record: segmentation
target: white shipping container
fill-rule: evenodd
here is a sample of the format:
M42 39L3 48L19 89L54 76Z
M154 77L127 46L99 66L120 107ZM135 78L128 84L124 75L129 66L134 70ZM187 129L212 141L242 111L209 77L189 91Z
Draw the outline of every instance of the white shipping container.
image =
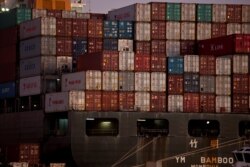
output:
M101 71L92 70L88 70L87 72L86 70L86 90L101 90L102 88L102 75Z
M151 75L151 91L161 92L165 92L166 90L166 73L164 72L152 72Z
M54 36L56 35L56 18L52 17L42 17L38 18L24 22L20 24L20 38L21 40L27 38L37 36L45 36L49 35Z
M71 72L72 70L72 57L64 56L60 56L56 57L57 59L57 70L59 74L64 73Z
M135 89L135 76L134 72L122 71L120 71L119 74L119 84L118 82L119 91L134 91Z
M62 18L76 18L76 11L74 11L62 10Z
M118 51L128 51L132 52L133 50L133 40L123 39L118 39Z
M229 76L216 76L216 95L231 95L231 77Z
M250 23L243 23L242 26L242 34L250 34Z
M50 163L50 166L48 167L66 167L66 164L64 163Z
M201 76L200 74L200 92L203 93L215 93L215 76Z
M65 74L62 75L61 83L61 87L62 91L66 91L79 90L85 90L85 71L80 71L82 72L77 72L73 73Z
M241 34L242 30L242 27L240 23L228 23L227 26L227 35L236 34Z
M136 4L131 5L121 8L109 11L108 14L108 19L111 20L116 20L133 21L139 21L150 22L151 20L151 5L149 4L136 3Z
M250 22L250 5L242 5L242 22Z
M134 69L134 52L133 52L121 51L123 52L119 52L119 70L126 71L133 71Z
M180 56L180 41L168 40L166 42L166 51L167 57Z
M226 5L220 4L213 4L213 11L212 18L213 22L226 22L226 18L227 14L226 9L227 11L226 7L227 9Z
M233 73L244 74L248 74L249 66L249 60L248 55L233 55Z
M56 55L56 38L54 37L45 36L41 37L37 37L26 40L21 41L20 44L20 59L23 59L36 56L45 55Z
M142 41L150 41L151 39L151 24L149 23L140 22L136 22L135 25L135 40Z
M150 111L150 93L148 92L136 92L135 95L135 110L138 111Z
M182 5L181 3L181 20L184 21L195 21L196 19L196 5L194 4L183 3Z
M195 40L195 34L196 30L195 27L195 23L193 22L182 22L181 25L181 39L184 40Z
M135 91L150 91L150 73L148 72L135 72Z
M201 40L210 39L211 37L211 23L197 23L197 40Z
M20 78L27 77L29 77L39 75L55 74L57 69L56 68L56 57L52 56L41 56L32 58L25 59L21 59L20 62Z
M118 72L116 71L103 71L102 74L102 90L109 91L117 91L118 89Z
M166 25L166 39L169 40L169 39L172 40L180 40L181 33L180 22L167 22Z
M20 79L19 90L19 95L22 96L36 95L41 93L42 92L41 81L41 76L36 76L34 77L24 78Z
M216 113L230 113L231 111L231 100L230 96L216 96Z
M69 111L73 110L74 111L84 111L85 109L85 92L83 91L71 91L67 92L62 92L52 93L46 94L45 99L45 112L56 112Z
M46 17L47 15L47 10L45 9L32 9L32 19L38 18L41 17Z
M196 73L194 72L199 72L199 56L197 55L185 55L184 58L184 72L192 72Z
M183 95L169 95L168 98L168 112L183 112L183 107L184 109L183 104Z
M231 58L229 57L217 57L216 60L216 75L231 75Z

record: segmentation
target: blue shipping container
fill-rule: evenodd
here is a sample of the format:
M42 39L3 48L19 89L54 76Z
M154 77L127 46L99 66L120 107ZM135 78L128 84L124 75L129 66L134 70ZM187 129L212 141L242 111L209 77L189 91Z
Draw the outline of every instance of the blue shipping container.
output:
M184 58L182 57L168 57L168 73L171 74L183 74L184 70Z
M104 21L104 38L118 38L118 22L116 21Z
M4 83L0 84L0 99L15 97L16 93L15 92L15 82L7 82L9 83Z
M118 40L116 39L104 39L103 44L103 46L104 50L115 51L119 50L118 49Z
M87 53L87 39L85 38L73 38L72 45L73 45L72 49L73 47L73 56L77 56L82 55L86 53Z
M133 39L133 28L134 30L133 22L127 21L119 21L118 30L119 28L118 34L118 38L121 39Z
M200 85L199 87L200 83L199 74L193 73L185 73L184 76L184 92L189 93L198 93L200 89L199 90Z

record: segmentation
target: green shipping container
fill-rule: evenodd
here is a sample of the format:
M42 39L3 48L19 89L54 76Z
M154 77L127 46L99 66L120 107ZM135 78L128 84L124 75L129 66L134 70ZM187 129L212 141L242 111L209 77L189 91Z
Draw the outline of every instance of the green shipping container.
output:
M173 21L180 21L181 19L181 4L177 3L167 3L166 12L166 20Z
M196 17L198 22L211 22L212 20L212 5L208 4L197 4L196 12L197 16Z
M31 9L27 8L14 8L7 12L0 13L0 29L2 29L14 26L19 24L25 21L30 20L31 20L32 17L31 16L32 14Z

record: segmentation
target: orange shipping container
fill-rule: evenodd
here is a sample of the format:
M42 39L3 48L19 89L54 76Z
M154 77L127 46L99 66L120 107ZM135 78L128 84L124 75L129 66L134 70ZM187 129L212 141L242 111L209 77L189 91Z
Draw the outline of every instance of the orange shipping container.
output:
M129 92L123 91L125 92L119 92L119 110L122 111L134 111L135 100L135 96L134 92Z
M101 101L102 94L101 91L86 91L85 95L85 99L86 107L85 105L86 111L101 111L102 102Z
M103 91L102 94L102 110L105 111L118 111L119 106L118 105L118 92L114 91Z
M99 19L89 19L88 22L88 37L91 38L102 38L103 36L103 20Z
M184 112L199 112L200 110L199 105L200 107L200 101L199 94L197 93L185 93L184 96Z
M216 68L216 60L215 56L211 55L200 55L199 58L200 56L199 62L200 60L199 64L200 62L199 68L200 74L205 75L215 75L216 70L215 66Z
M162 92L151 92L150 100L151 108L150 110L153 112L166 112L167 108L166 105L167 107L166 102L166 93Z

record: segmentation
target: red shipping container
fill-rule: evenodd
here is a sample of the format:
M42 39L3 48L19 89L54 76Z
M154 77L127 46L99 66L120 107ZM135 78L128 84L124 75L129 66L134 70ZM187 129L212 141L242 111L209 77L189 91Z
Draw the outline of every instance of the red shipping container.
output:
M88 22L88 37L91 38L102 38L103 36L103 20L99 19L89 19Z
M214 98L216 98L214 94L200 94L200 112L205 113L215 113L216 103L216 99Z
M102 51L104 52L99 52L86 54L82 56L79 56L77 63L77 71L90 70L98 70L113 71L117 71L119 67L119 55L118 51Z
M152 2L151 5L151 20L160 20L165 21L166 19L166 3L154 2Z
M247 95L239 95L234 94L233 97L233 112L238 113L248 113L249 111L249 96Z
M216 60L215 56L211 55L200 55L199 58L200 56L199 63L200 63L199 66L200 69L199 70L201 75L215 75L216 71Z
M0 48L0 63L4 64L5 63L15 63L17 60L17 54L16 45L11 45L11 46Z
M150 100L151 108L150 110L153 112L166 112L167 108L166 105L167 107L166 102L166 93L162 92L151 92Z
M214 38L219 37L227 35L227 24L225 23L212 23L212 27L211 30L212 28L211 37Z
M103 39L101 38L88 38L88 53L102 52L101 51L103 50Z
M151 39L166 39L166 22L164 21L152 21L151 24Z
M180 41L180 54L182 55L195 54L196 52L196 42L192 40L184 40Z
M200 101L199 94L197 93L185 93L184 96L184 112L199 112L200 110L199 105L200 107Z
M166 57L166 40L152 40L151 43L151 54L164 54Z
M120 90L119 95L119 110L122 111L134 111L135 100L135 96L134 92L125 92L127 91L121 92Z
M62 10L53 10L47 9L47 16L50 17L62 18Z
M144 41L135 41L135 53L138 54L146 54L150 55L151 53L151 51L150 42Z
M183 75L168 75L168 94L178 94L182 95L183 93L183 89L184 85L183 82L184 80Z
M144 54L135 54L135 71L137 72L141 71L142 72L149 72L150 70L151 65L150 64L150 55Z
M90 13L90 19L98 19L102 20L106 19L106 14L98 13Z
M227 13L226 19L227 17L227 22L234 23L240 23L242 20L242 6L240 5L227 5L226 15Z
M68 37L56 37L56 55L59 56L72 56L72 38Z
M16 26L8 28L4 29L1 29L0 32L0 38L1 36L0 44L0 48L5 47L12 45L15 45L17 43L18 31L18 27Z
M71 37L72 35L72 19L68 18L57 18L56 21L56 34L57 36L66 37Z
M227 55L238 53L250 53L250 35L248 34L235 34L233 35L226 36L210 39L206 40L202 40L198 42L198 53L201 55L214 55L218 56Z
M75 37L87 37L88 32L87 27L88 29L87 25L88 21L87 23L87 19L72 19L72 36Z
M4 82L13 81L16 79L16 63L1 63L0 66L0 83Z
M101 98L102 100L102 95L101 91L86 91L85 96L85 105L86 111L101 111L102 102Z
M151 55L151 71L154 72L165 72L166 70L166 55L164 54L162 55Z
M249 92L249 78L248 74L234 74L233 77L233 93L236 94L248 94Z
M118 111L119 108L118 103L118 92L112 91L103 91L102 94L102 110L105 111Z

